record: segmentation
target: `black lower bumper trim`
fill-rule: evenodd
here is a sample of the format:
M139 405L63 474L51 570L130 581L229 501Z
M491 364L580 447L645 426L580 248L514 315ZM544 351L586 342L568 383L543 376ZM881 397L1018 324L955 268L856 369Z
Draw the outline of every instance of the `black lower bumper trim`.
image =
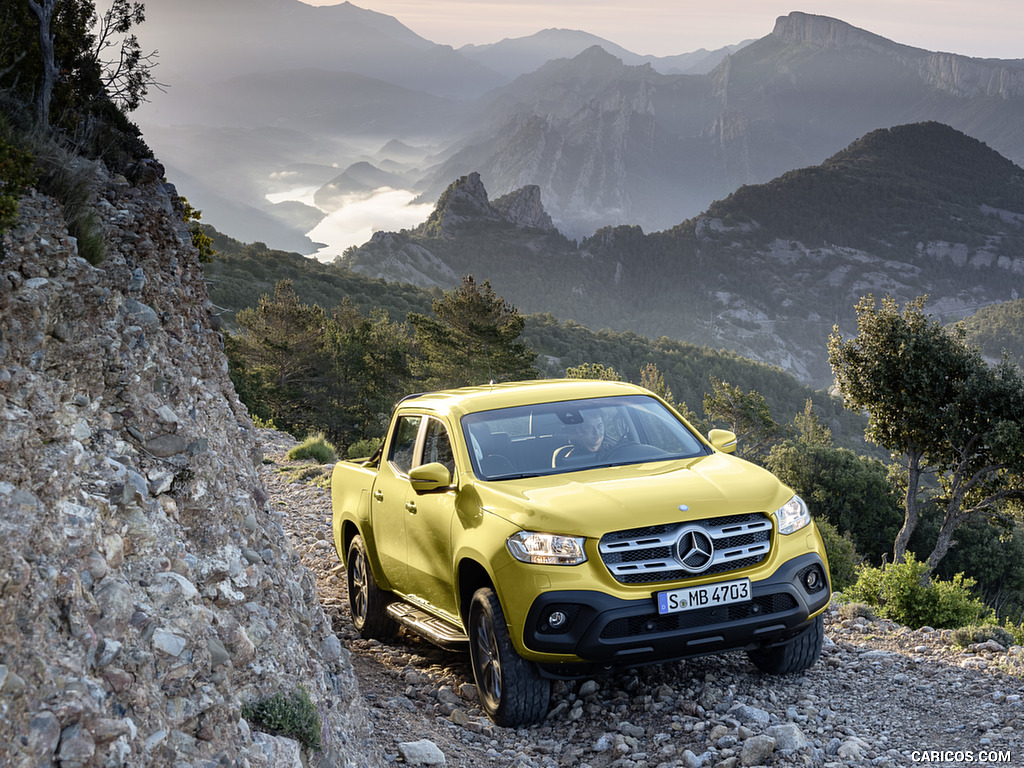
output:
M588 591L562 591L545 593L537 598L528 613L524 640L528 648L539 652L569 654L602 667L632 666L697 656L728 650L750 650L786 640L807 626L810 618L829 602L830 591L824 579L813 593L806 588L803 576L810 567L818 566L823 576L827 571L818 554L808 553L786 563L768 578L751 584L753 599L747 602L662 615L658 613L654 596L645 600L623 600L600 592ZM571 665L542 665L542 669L553 676L576 676ZM553 627L548 618L559 613L567 619Z

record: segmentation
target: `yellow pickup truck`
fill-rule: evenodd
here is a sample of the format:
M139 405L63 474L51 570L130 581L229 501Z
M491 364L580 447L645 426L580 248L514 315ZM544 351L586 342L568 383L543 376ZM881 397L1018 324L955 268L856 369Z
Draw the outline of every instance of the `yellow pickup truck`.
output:
M669 404L643 388L615 381L542 380L456 389L411 396L397 404L382 448L367 460L338 462L332 476L333 532L337 552L345 564L354 626L366 637L389 638L403 626L446 648L467 648L483 708L497 725L518 726L542 721L548 709L551 679L580 677L620 666L633 666L742 649L757 668L772 675L800 672L817 661L823 640L822 614L831 596L825 548L804 502L769 472L733 456L736 435L719 429L702 438Z

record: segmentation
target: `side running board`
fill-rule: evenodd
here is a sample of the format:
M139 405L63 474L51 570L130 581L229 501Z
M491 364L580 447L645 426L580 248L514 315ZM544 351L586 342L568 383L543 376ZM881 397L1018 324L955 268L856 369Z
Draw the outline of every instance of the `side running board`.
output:
M391 603L387 608L388 615L398 623L440 647L451 650L467 650L469 640L462 628L431 615L411 604L399 601Z

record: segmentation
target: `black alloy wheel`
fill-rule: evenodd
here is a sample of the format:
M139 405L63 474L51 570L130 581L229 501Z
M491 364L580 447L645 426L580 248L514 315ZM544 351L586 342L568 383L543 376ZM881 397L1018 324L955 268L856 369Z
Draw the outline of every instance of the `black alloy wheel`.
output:
M496 724L506 727L519 727L541 722L547 713L550 697L550 681L540 675L537 665L519 656L509 636L506 621L498 598L492 588L480 588L473 595L469 613L469 631L471 664L482 707L487 714Z

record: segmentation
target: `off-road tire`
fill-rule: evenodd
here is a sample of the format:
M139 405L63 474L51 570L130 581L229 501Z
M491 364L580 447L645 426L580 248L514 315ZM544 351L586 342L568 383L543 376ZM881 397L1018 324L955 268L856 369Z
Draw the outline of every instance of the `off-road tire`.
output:
M490 588L481 588L474 593L469 610L469 631L471 664L481 704L488 717L500 727L518 727L542 722L547 713L550 699L550 681L541 676L535 664L519 656L511 642L502 608L495 592Z
M774 675L794 674L804 671L814 665L820 655L824 636L823 616L819 615L802 633L784 645L747 652L748 658L761 672Z
M388 615L386 609L392 600L391 593L380 588L375 581L362 537L357 534L350 542L347 559L347 581L350 610L354 626L363 638L389 639L398 633L398 626Z

